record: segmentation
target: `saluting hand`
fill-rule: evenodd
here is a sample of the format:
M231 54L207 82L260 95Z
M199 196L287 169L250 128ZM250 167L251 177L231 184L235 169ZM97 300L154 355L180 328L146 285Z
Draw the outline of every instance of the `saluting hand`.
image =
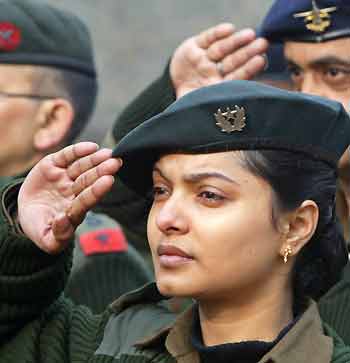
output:
M121 160L111 158L111 150L107 149L98 150L98 145L90 142L82 142L65 148L42 159L31 171L26 178L20 190L18 200L18 214L19 222L24 233L40 248L50 254L59 253L67 246L76 228L84 218L88 210L92 208L112 187L114 180L113 176L121 166Z
M178 98L189 92L201 87L217 83L226 80L249 80L262 71L265 65L266 61L263 55L267 50L268 46L268 42L262 38L257 39L254 30L250 29L244 29L240 31L235 31L234 25L227 23L222 23L199 34L186 40L178 47L173 56L170 65L170 75Z

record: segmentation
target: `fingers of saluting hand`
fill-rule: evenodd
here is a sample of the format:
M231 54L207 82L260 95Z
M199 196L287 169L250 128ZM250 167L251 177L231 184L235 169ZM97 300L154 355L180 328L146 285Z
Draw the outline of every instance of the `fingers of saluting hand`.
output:
M92 154L98 150L98 145L94 143L90 142L82 142L72 145L68 146L61 150L51 155L51 159L54 165L61 168L66 168L76 160L85 156Z
M228 80L249 80L251 79L264 69L266 63L266 59L262 56L258 55L252 58L246 63L242 66L238 68L234 71L228 74L226 74L225 79Z
M114 177L111 175L105 175L100 177L89 186L81 191L79 195L73 200L70 207L66 212L68 218L73 226L76 226L80 224L84 218L86 213L110 190L114 182Z
M206 30L199 34L195 39L198 46L203 49L207 49L214 43L219 40L223 38L225 38L233 34L234 30L235 30L233 25L229 23L221 23L221 24Z
M234 52L240 48L249 44L255 40L256 36L254 30L249 28L241 30L219 40L217 40L210 45L207 50L207 55L210 60L214 62L221 61L225 57L230 54Z
M85 189L92 185L97 180L101 177L107 175L113 175L117 172L120 167L121 163L120 159L107 159L95 167L91 169L87 169L87 171L77 177L72 187L73 193L77 196Z
M72 180L76 180L76 179L87 171L97 166L106 160L110 158L112 154L112 150L108 149L101 149L94 153L85 157L83 157L75 161L68 167L67 171L68 175Z
M261 64L261 68L257 69L260 71L264 67L266 59L262 56L267 50L268 46L268 42L263 38L259 38L244 46L230 54L221 60L222 66L223 71L226 75L232 72L236 72L240 67L244 67L254 58L259 59L258 63ZM251 65L247 67L251 70ZM256 60L252 63L256 64ZM243 79L249 79L247 78L240 78Z

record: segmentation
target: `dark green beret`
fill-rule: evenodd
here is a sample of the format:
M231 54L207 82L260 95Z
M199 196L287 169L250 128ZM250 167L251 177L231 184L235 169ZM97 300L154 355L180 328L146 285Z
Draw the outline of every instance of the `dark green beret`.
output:
M92 45L89 32L84 23L76 16L68 12L60 10L49 5L42 1L30 0L0 0L0 63L15 64L43 65L66 69L82 73L88 76L92 77L96 76Z
M161 155L179 152L200 154L201 153L254 149L276 149L302 152L311 157L326 162L332 167L336 167L337 162L350 143L350 118L340 103L318 97L283 90L250 81L228 81L212 86L199 89L184 96L170 106L163 112L140 125L123 138L114 150L113 155L123 158L124 163L118 175L125 184L141 195L150 190L152 165Z

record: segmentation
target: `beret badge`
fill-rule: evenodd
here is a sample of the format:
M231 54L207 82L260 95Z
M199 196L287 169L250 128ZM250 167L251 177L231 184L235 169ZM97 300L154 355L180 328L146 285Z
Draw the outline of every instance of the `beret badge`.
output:
M218 110L214 115L216 120L216 125L220 128L222 132L231 133L235 131L242 131L246 124L246 118L245 109L236 105L232 110L228 107L226 108L226 112L222 112L220 108Z
M331 17L329 13L333 12L338 9L336 7L332 7L320 9L317 5L315 0L312 0L312 10L304 12L294 14L294 18L303 18L307 29L316 33L320 33L325 31L331 24Z
M5 51L7 52L16 50L19 46L21 42L22 38L21 31L17 26L12 23L8 22L0 22L0 51Z

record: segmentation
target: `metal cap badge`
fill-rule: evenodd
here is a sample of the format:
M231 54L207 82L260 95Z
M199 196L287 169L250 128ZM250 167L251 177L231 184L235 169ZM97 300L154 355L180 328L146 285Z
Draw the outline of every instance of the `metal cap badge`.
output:
M235 131L242 131L246 124L246 120L245 109L236 105L235 105L233 110L228 107L226 108L226 112L222 112L220 108L218 110L214 115L216 120L216 125L220 128L222 132L231 133Z
M330 7L321 9L316 5L316 0L312 0L312 10L304 12L294 14L294 18L304 18L304 22L306 23L306 28L314 32L319 33L324 32L331 24L331 17L329 13L336 11L338 7Z

